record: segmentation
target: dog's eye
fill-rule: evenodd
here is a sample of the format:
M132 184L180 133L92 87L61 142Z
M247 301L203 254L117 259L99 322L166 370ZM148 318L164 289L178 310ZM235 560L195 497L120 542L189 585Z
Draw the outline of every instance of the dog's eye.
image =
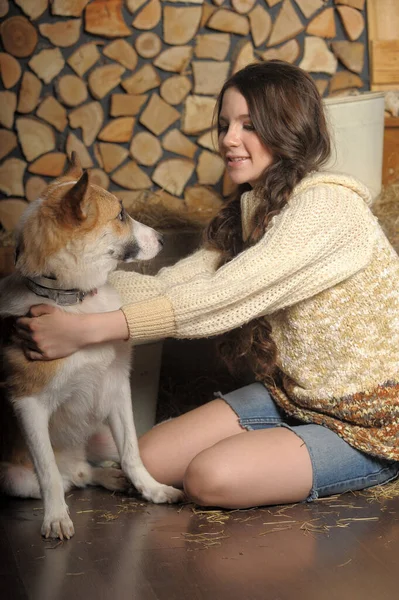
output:
M122 207L122 209L119 214L118 217L119 220L123 222L125 219L125 211Z

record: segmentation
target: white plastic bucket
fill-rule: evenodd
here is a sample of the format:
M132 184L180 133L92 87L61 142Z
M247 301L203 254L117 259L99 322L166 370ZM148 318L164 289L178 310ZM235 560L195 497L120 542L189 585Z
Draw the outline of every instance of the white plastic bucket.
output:
M332 155L325 169L351 175L363 182L370 189L373 200L381 193L384 126L384 92L366 92L359 95L333 98L327 98L323 100L328 118L333 144Z

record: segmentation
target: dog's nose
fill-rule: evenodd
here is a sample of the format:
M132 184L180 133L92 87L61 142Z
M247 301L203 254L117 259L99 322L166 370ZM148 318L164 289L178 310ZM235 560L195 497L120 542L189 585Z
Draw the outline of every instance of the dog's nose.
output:
M159 244L163 247L164 245L164 240L163 235L157 232L157 235Z

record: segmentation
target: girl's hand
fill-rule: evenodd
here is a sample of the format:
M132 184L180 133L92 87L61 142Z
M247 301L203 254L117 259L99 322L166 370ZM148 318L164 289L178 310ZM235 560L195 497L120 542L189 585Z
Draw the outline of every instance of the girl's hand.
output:
M51 360L68 356L86 345L84 324L86 315L71 314L53 306L41 304L31 307L27 317L22 317L16 320L16 332L21 342L26 358L33 360Z

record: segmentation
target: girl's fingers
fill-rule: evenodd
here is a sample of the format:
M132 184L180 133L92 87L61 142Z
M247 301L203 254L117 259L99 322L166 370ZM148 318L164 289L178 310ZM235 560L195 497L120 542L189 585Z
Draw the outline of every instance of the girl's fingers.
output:
M48 360L42 354L38 352L33 350L29 350L27 347L24 351L25 356L30 360Z
M30 351L41 353L41 350L33 340L27 337L23 339L20 336L19 341L21 346L24 353Z
M15 331L19 339L28 341L31 340L31 332L23 328L17 327L16 326Z
M33 317L36 317L41 316L47 314L52 314L60 310L60 309L57 308L51 305L39 304L41 305L35 305L31 307L28 314Z
M16 331L30 331L31 319L32 318L23 317L21 317L16 320L16 325L15 327Z

